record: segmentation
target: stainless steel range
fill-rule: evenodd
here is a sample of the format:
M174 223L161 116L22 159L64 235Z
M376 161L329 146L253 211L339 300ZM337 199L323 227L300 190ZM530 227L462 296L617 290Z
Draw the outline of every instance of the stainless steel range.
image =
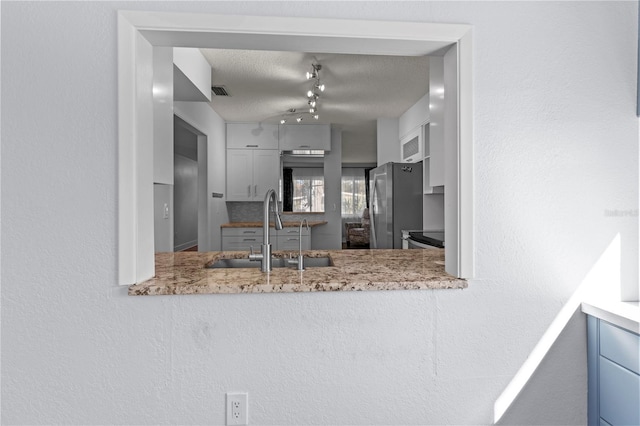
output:
M444 248L445 241L444 236L444 230L402 230L402 249L423 249Z

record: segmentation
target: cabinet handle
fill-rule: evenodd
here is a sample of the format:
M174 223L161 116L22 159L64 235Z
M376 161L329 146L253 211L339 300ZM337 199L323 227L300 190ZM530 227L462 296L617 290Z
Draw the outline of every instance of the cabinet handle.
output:
M252 239L248 238L244 238L243 241L256 241L256 239L254 238Z
M257 197L258 195L257 193L258 185L255 185L254 188L254 197Z
M310 145L300 145L299 148L310 148Z
M244 234L254 234L257 232L255 231L243 231Z
M299 232L295 230L290 230L286 232L289 233L293 233L297 234Z
M287 241L298 241L298 238L288 238Z
M256 144L254 145L248 145L250 144L246 145L246 147L252 148L256 148L260 146Z
M248 185L248 196L250 199L251 195L251 185Z

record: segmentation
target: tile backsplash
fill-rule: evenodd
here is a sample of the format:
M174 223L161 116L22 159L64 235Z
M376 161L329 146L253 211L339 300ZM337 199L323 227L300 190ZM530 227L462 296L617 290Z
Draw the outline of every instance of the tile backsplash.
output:
M263 202L226 202L229 219L230 222L261 222L263 219ZM286 222L295 221L297 222L303 219L307 219L309 221L315 221L324 220L324 213L300 214L292 213L290 214L283 215L282 220Z

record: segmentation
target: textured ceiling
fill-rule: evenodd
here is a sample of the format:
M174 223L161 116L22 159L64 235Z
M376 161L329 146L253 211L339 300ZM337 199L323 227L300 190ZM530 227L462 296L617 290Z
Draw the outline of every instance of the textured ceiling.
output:
M343 151L342 158L344 163L376 163L376 118L398 117L421 98L428 90L428 57L420 57L356 55L215 49L200 49L212 68L212 85L224 86L231 96L225 97L212 95L211 107L226 121L252 122L257 121L278 123L280 118L293 108L299 111L308 111L306 92L313 86L312 81L306 79L305 73L311 70L311 63L319 63L322 67L320 72L321 82L327 86L318 103L320 119L316 121L306 113L303 122L328 123L342 126Z

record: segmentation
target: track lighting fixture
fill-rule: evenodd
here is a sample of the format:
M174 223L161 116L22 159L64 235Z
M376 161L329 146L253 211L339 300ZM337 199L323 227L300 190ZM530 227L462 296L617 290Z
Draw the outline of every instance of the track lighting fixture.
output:
M312 64L311 67L312 67L311 71L306 73L307 80L314 80L313 85L307 93L307 103L309 106L308 114L310 114L315 120L319 120L318 107L318 101L320 97L320 92L324 92L326 86L320 82L320 71L323 67L319 64ZM305 114L308 112L297 112L295 108L291 108L281 117L280 124L286 124L288 118L295 118L296 122L300 124L303 120L303 116L299 114Z
M319 79L319 72L322 67L320 64L312 64L312 70L311 72L307 72L306 75L307 80L314 79Z

